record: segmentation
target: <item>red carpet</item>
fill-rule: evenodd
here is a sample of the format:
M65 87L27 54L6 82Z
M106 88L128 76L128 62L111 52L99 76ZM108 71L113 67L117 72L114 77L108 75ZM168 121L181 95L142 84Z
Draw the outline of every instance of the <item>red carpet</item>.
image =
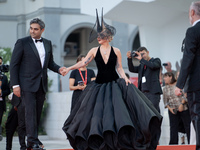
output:
M172 146L166 145L168 146L159 146L158 145L157 150L195 150L195 145L176 145ZM71 149L47 149L50 150L73 150Z

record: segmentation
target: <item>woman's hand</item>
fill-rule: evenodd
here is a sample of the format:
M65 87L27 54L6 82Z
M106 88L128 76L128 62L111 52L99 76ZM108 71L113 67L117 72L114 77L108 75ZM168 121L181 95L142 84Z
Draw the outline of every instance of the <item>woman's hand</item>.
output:
M168 107L169 111L173 114L175 115L174 111L173 111L175 108Z
M61 67L59 70L59 73L63 76L65 76L67 74L69 74L67 73L71 70L70 69L65 67Z
M84 90L86 86L85 84L83 85L77 85L77 89L80 90Z
M183 108L183 104L180 104L178 108L179 112L182 112L184 107Z
M125 78L126 86L128 86L128 82L130 85L132 83L127 77Z

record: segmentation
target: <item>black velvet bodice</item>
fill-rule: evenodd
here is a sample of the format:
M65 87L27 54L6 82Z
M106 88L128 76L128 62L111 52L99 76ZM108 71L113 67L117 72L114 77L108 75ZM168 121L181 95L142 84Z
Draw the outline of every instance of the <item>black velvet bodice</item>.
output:
M107 64L105 64L105 63L100 52L100 46L97 51L97 53L95 59L95 60L98 70L96 81L96 83L100 83L100 84L109 82L114 81L116 81L119 77L117 73L115 68L116 66L117 61L117 57L113 49L113 47L111 47L111 50L109 58Z

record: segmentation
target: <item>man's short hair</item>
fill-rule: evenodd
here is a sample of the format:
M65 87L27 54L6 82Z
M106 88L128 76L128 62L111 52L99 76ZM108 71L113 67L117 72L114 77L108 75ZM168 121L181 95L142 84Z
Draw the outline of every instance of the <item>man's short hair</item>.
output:
M41 29L44 29L45 28L45 24L42 20L38 18L34 18L34 19L30 21L30 25L34 23L35 23L39 24Z
M3 59L0 55L0 58L3 62Z
M147 52L148 51L146 47L140 47L136 50L139 52L145 50Z

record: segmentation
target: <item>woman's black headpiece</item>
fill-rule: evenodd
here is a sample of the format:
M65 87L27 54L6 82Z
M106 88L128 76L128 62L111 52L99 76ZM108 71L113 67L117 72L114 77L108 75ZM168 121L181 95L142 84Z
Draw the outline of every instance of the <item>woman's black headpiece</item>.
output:
M96 22L90 34L89 40L89 44L90 43L95 39L98 37L100 37L102 39L111 37L115 35L116 31L116 29L112 26L109 25L104 22L103 17L103 7L102 10L101 23L100 25L97 9L96 10Z

